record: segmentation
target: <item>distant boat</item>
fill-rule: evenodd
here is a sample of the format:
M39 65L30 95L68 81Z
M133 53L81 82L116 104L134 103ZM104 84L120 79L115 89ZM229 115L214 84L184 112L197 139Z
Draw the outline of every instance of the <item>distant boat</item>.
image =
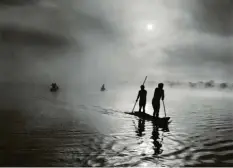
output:
M50 89L51 92L55 92L59 90L59 88L56 83L52 83L51 85L52 87Z
M107 90L106 89L104 84L103 84L100 90L103 91Z

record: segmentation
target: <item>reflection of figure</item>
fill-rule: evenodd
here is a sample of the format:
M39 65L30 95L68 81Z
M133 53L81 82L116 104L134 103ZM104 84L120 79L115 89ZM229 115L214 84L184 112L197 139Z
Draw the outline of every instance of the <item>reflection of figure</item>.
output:
M153 121L153 129L151 139L153 139L154 149L154 155L157 155L162 153L162 152L161 148L162 146L161 142L158 141L159 137L159 128Z
M164 96L163 83L159 83L157 88L156 88L154 92L154 96L152 100L152 104L154 111L153 115L155 118L155 113L157 118L159 117L160 103L160 99L164 100Z
M145 89L144 85L141 85L141 89L138 93L138 95L136 101L139 99L139 112L141 112L141 108L143 108L143 112L145 113L146 100L147 92Z
M143 132L145 131L145 119L143 118L144 119L139 119L138 122L138 130L136 131L138 136L141 137L143 136Z

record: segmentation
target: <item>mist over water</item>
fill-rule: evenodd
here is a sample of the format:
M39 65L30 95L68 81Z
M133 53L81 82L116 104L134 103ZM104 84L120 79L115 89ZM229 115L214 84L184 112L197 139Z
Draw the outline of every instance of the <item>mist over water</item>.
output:
M151 121L147 121L141 126L139 118L125 114L125 111L131 112L137 93L138 87L135 85L121 85L105 92L99 92L99 88L94 91L87 91L79 90L78 87L74 90L62 90L58 93L54 94L47 93L47 88L40 86L10 85L1 87L2 98L1 99L1 132L3 136L1 143L1 147L2 158L0 163L4 166L232 166L233 143L232 138L233 132L232 125L233 119L232 110L232 95L228 93L199 90L165 88L165 103L167 112L167 116L171 117L172 122L169 125L169 131L165 132L160 129L156 131L155 126ZM150 102L153 95L154 87L146 87L148 94L146 112L152 115L152 107ZM160 117L164 116L163 108L161 106ZM158 150L157 145L159 142L163 146ZM9 91L4 91L6 87Z
M93 86L118 80L122 78L121 74L128 72L125 68L126 63L121 59L125 51L121 51L121 45L115 36L110 24L103 18L100 17L101 13L100 9L100 5L96 4L96 12L91 12L89 2L79 1L73 1L65 2L60 0L56 1L51 0L47 1L34 1L34 3L27 3L27 1L15 1L8 4L5 0L0 3L2 7L0 14L0 22L1 46L0 50L1 58L1 82L16 82L49 84L52 82L56 82L62 85L83 85L89 88ZM119 69L120 65L124 69Z

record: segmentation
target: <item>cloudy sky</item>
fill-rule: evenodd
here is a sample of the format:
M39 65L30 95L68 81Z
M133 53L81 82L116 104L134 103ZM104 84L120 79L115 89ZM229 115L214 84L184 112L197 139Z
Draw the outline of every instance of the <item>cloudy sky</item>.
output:
M233 51L232 47L233 41L233 1L229 0L0 0L0 55L1 81L51 82L52 80L61 81L95 83L99 84L111 81L124 80L140 80L147 75L154 80L220 80L233 81L230 76L233 72Z

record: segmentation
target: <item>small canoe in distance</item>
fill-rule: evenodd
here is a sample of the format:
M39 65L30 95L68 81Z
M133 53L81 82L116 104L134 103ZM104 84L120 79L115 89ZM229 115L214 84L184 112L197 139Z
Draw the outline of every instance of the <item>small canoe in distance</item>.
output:
M106 89L104 84L103 84L100 90L101 91L105 91Z
M56 83L52 83L51 86L50 90L51 92L55 92L59 90L59 88L57 84Z
M155 118L151 115L146 113L140 112L132 112L134 113L130 112L124 112L127 114L136 116L140 118L141 119L150 120L148 121L153 121L159 124L168 124L172 121L168 121L170 120L170 117L156 118Z
M52 92L56 92L60 89L58 88L51 88L50 91Z

